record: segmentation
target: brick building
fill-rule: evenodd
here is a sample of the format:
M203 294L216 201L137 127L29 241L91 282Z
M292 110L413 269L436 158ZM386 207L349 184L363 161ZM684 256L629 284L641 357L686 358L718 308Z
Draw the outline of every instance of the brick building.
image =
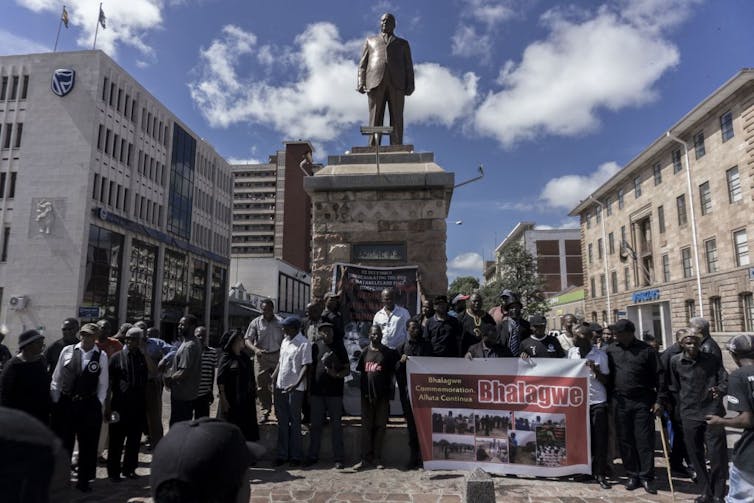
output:
M665 346L672 342L672 332L685 326L690 317L701 315L710 320L712 332L754 331L754 278L749 251L754 230L753 168L754 162L754 69L743 69L689 112L572 211L571 215L580 217L586 288L585 314L588 319L602 323L626 316L635 322L638 329L661 337Z

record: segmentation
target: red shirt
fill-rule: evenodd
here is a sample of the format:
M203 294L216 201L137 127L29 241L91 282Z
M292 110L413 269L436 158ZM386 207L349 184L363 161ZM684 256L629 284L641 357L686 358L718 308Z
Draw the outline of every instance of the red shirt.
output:
M109 358L114 354L123 349L123 344L115 338L109 337L104 341L97 340L96 345L100 351L104 351Z

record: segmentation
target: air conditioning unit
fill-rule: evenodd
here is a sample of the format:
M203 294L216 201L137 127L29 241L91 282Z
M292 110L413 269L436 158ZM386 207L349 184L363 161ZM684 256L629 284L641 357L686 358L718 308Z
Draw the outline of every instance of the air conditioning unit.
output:
M24 310L27 306L29 299L26 295L19 296L14 296L10 297L9 302L9 306L11 310Z

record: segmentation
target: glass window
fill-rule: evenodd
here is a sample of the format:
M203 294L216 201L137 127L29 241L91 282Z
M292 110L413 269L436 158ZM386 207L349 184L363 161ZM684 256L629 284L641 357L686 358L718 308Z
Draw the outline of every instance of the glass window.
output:
M611 232L608 235L608 241L609 253L614 255L615 251L615 243L614 234L615 233Z
M665 282L669 282L671 278L670 270L669 255L665 253L662 257L663 280Z
M618 205L619 209L623 209L624 205L624 189L620 188L617 193Z
M685 201L685 194L677 197L677 206L678 226L685 226L687 223L687 213Z
M163 319L168 321L177 322L183 314L187 301L187 285L188 271L185 255L170 249L166 249L164 255L164 266L162 292L162 297Z
M134 239L132 243L129 263L130 275L127 305L127 317L128 321L153 320L153 315L158 251L157 247Z
M204 261L193 259L192 262L191 275L189 279L190 283L189 294L189 312L198 318L199 322L204 324L205 316L205 305L206 301L205 288L208 278L208 263Z
M628 291L631 287L630 275L630 271L628 267L624 267L624 289Z
M747 234L746 230L745 229L733 232L733 239L737 266L742 266L749 265L750 262L749 257L749 250Z
M653 169L654 185L658 185L662 183L662 167L661 163L658 162L653 165Z
M718 256L716 244L716 239L712 238L705 241L704 243L707 266L707 270L710 274L718 271Z
M10 232L10 225L5 225L3 229L2 249L0 252L0 262L7 262L8 257L8 253Z
M588 245L588 263L591 264L593 263L593 245L594 244L590 243Z
M753 296L751 292L747 292L740 294L740 304L743 315L744 326L744 330L750 332L754 331L754 300Z
M690 247L686 247L681 250L682 257L682 261L683 277L685 278L689 278L693 276L693 270L691 258L691 251Z
M20 148L21 146L22 137L23 129L23 123L17 123L16 126L16 130L14 148Z
M672 157L673 171L674 173L678 173L682 168L681 157L681 150L679 149L675 149L677 150L673 150L671 155Z
M611 290L613 294L617 294L618 292L618 278L617 271L611 271Z
M686 321L687 325L689 323L690 319L696 316L695 307L695 299L687 299L684 304L684 308Z
M602 238L598 238L597 244L598 254L598 258L601 259L603 258L603 242Z
M228 290L227 283L227 269L214 264L212 267L212 280L210 294L210 335L214 338L220 336L225 329L224 324L224 310Z
M178 125L174 123L173 146L171 160L170 185L167 225L167 231L189 240L192 227L193 190L196 149L196 140Z
M634 178L634 185L635 197L638 198L641 196L641 178L642 177L638 176Z
M703 157L706 153L704 142L704 134L702 130L693 136L695 156L697 160Z
M732 203L740 201L743 199L742 194L741 184L739 170L737 166L731 168L726 171L726 177L729 196L729 202Z
M590 287L591 297L594 298L596 297L595 278L593 277L592 277L590 279Z
M589 211L588 210L585 214L586 225L587 229L590 229L591 227L591 212Z
M730 139L734 137L733 125L732 120L732 112L727 112L720 117L720 126L722 138L722 142L725 142Z
M107 318L114 320L118 320L118 310L121 275L123 242L124 236L94 225L90 225L87 252L84 289L82 303L91 306L98 306Z
M722 310L721 299L718 295L710 298L710 331L715 332L719 332L723 331L722 322Z
M659 233L661 234L665 233L666 228L665 227L664 207L662 206L658 206L657 210L658 216L658 223Z
M6 98L8 83L8 77L6 76L7 77L2 77L2 80L0 84L0 100L5 100Z
M606 213L607 216L611 216L612 214L612 199L611 197L607 197L605 201Z
M705 182L699 186L701 213L703 215L709 214L712 210L712 199L710 187L709 182Z

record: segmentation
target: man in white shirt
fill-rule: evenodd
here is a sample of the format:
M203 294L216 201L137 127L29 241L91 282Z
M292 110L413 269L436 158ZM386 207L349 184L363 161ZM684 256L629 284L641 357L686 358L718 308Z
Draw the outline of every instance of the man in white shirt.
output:
M280 345L280 355L278 364L273 374L275 385L275 409L278 422L278 434L276 463L277 467L287 462L293 467L301 465L303 450L301 428L301 414L303 399L307 383L305 377L309 366L312 362L312 350L310 341L300 333L301 321L298 317L292 316L287 318L281 323L285 336Z
M608 359L606 352L592 345L592 338L591 327L582 326L573 331L573 340L574 346L569 349L567 355L568 359L585 359L585 363L590 369L589 381L590 399L590 416L592 463L592 474L603 489L607 489L611 487L606 479L608 443L608 407L606 386L609 372Z
M392 349L395 349L406 341L407 335L406 327L410 317L408 310L395 304L396 291L392 288L386 288L381 293L381 299L384 306L374 316L372 324L380 327L383 333L382 344Z
M96 324L89 323L82 326L78 334L80 342L74 345L66 346L61 352L51 380L51 398L60 412L61 422L58 433L70 458L76 438L79 445L78 480L76 487L83 492L91 491L90 481L96 479L97 447L102 418L102 412L107 394L109 377L108 372L108 359L106 353L97 349L95 342L101 331Z

